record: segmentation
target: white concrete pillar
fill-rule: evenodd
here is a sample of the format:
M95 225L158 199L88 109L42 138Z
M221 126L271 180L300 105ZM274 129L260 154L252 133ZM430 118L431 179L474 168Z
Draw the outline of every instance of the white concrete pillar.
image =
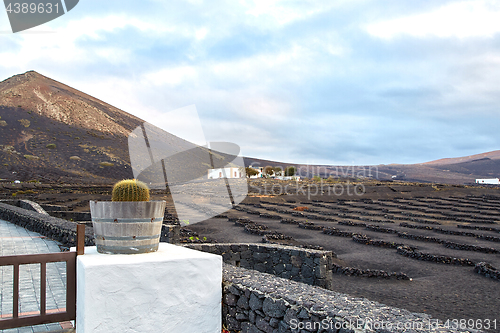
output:
M85 247L85 255L77 256L77 308L76 333L102 333L152 332L221 333L222 263L222 257L220 256L165 243L160 243L159 251L153 253L126 255L98 254L95 247Z

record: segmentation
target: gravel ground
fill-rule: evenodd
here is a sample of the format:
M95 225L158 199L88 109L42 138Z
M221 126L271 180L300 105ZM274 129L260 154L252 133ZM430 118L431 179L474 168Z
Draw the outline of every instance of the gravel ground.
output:
M477 323L490 321L491 326L496 324L496 328L488 331L500 333L500 281L476 274L473 266L461 266L418 260L400 255L395 248L387 248L357 243L348 237L330 236L319 230L305 230L293 224L284 224L276 219L265 218L242 211L233 210L227 213L229 217L247 218L259 224L267 226L269 231L275 231L294 238L292 244L321 246L336 253L338 257L337 264L365 269L377 269L392 272L402 272L411 277L413 281L404 281L392 279L369 278L334 274L334 291L362 297L391 306L428 314L443 321L457 319L473 319ZM372 239L399 243L417 247L420 252L443 256L469 259L475 263L486 262L500 269L500 254L469 251L447 248L442 244L401 238L395 233L386 233L368 230L363 227L340 225L338 221L349 221L374 225L412 234L437 238L441 240L466 245L472 245L500 250L500 243L463 235L451 235L431 230L412 229L399 226L403 222L411 225L436 227L444 230L468 232L474 234L500 238L500 232L457 228L457 225L467 225L500 228L500 197L485 197L478 193L451 192L432 197L419 194L419 199L409 196L405 199L383 198L390 201L380 201L378 197L367 203L357 198L347 201L348 205L336 198L316 198L315 204L325 205L329 208L315 206L304 197L288 196L249 198L244 202L262 206L239 205L244 209L295 219L301 222L309 221L315 224L366 235ZM262 242L262 236L246 233L244 229L225 218L214 218L188 227L200 234L220 242ZM306 214L331 217L337 221L325 221L277 212L274 209L291 212L295 206L307 206L316 212ZM389 217L367 216L372 213L381 213L380 208L387 208L387 204L393 206ZM402 217L420 219L441 224L430 224L406 220L400 220L392 217ZM423 217L407 216L408 213L423 214ZM476 223L490 218L492 223ZM450 214L462 214L463 216L450 218ZM469 222L459 222L459 218L466 218ZM374 219L366 222L358 218ZM422 211L413 210L418 205ZM376 220L393 221L382 223ZM461 211L476 210L469 213Z

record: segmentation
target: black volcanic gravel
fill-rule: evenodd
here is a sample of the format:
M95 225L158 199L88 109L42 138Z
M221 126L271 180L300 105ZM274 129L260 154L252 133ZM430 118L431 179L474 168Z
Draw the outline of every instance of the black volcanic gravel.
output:
M250 219L259 225L267 227L266 232L277 232L281 235L291 237L299 244L311 246L320 246L337 254L337 265L364 270L377 270L389 272L401 272L412 278L412 282L394 279L377 279L333 273L334 290L357 297L363 297L392 306L429 314L444 321L454 319L497 320L497 331L500 332L500 280L495 278L499 271L494 267L500 267L500 243L495 242L500 226L500 220L490 215L483 226L479 223L469 224L463 221L475 216L450 218L452 209L471 202L479 210L484 202L491 214L497 213L500 218L500 196L478 201L481 196L455 196L453 192L443 195L439 197L428 197L397 199L387 198L383 201L376 197L363 201L359 199L341 202L328 197L316 198L314 204L296 196L283 196L259 198L248 198L240 206L244 209L233 211L230 215ZM232 222L216 219L211 219L189 227L196 230L202 235L208 235L220 242L262 242L262 236L249 234ZM429 212L417 211L425 217L413 217L404 213L418 212L409 208L421 207L431 210L428 206L438 207ZM380 209L390 205L399 206L391 213L383 216L369 215L381 213ZM312 209L302 212L292 211L298 205L290 205L286 200L299 203ZM310 218L312 210L316 216L331 216L331 221ZM317 227L326 227L320 230L307 229L303 226ZM369 219L382 221L373 223ZM250 210L253 214L248 214L245 210ZM429 223L421 223L421 219Z

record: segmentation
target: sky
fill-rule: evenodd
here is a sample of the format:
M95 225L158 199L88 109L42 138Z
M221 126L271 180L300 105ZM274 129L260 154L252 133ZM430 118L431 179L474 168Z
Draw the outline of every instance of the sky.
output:
M458 157L500 149L500 1L362 0L282 0L170 0L81 0L75 8L55 20L23 32L12 33L6 12L0 9L0 80L32 70L89 94L164 129L175 127L179 136L188 139L200 136L183 124L182 112L168 113L181 108L197 110L206 140L231 142L241 146L241 155L290 163L348 165L403 164L424 162L447 157Z

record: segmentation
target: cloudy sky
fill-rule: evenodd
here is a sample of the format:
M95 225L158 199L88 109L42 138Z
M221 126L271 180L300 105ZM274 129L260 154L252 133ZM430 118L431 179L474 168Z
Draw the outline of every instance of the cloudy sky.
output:
M417 163L447 157L456 157L500 149L500 1L362 0L282 0L164 0L81 0L75 8L60 18L25 32L12 34L6 11L0 10L0 80L31 69L87 93L163 128L169 128L168 112L191 105L196 106L207 140L234 142L241 147L243 155L286 162L320 164L359 164ZM188 138L194 134L178 125L179 135Z

